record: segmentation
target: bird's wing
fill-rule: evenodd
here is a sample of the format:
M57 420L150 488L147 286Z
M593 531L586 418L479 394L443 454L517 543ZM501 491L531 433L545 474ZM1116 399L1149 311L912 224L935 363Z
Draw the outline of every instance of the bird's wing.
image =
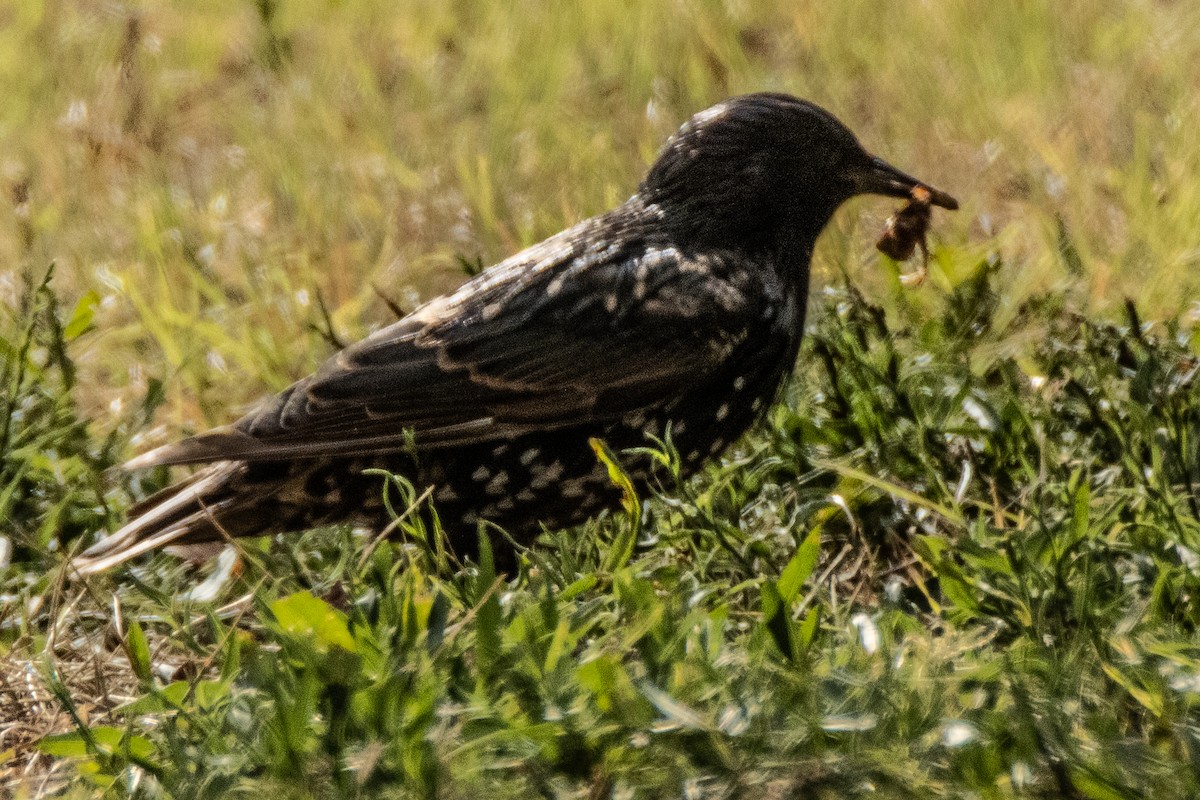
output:
M737 268L737 255L688 256L671 247L653 247L634 237L633 244L594 244L570 231L488 270L460 289L338 353L314 375L295 384L232 425L146 454L129 466L375 453L414 448L419 450L512 437L527 431L617 420L626 413L667 401L711 375L749 335L750 324L762 314L762 289Z

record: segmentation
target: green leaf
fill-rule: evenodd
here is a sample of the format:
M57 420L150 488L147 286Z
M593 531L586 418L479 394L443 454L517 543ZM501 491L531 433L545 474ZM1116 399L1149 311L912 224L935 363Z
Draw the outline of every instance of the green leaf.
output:
M357 646L351 634L345 615L309 592L299 592L275 601L270 607L273 614L280 625L286 632L299 636L310 637L323 649L335 647L350 653L357 652Z
M612 545L603 565L603 569L609 573L614 573L626 565L632 556L635 544L641 528L641 505L632 481L622 468L617 459L604 442L594 437L589 439L589 443L599 460L606 468L610 481L622 491L622 505L628 515L629 523L628 527L622 527Z
M589 591L597 585L599 579L594 575L587 575L573 582L563 589L559 596L560 601L569 601L582 594Z
M775 581L766 581L761 588L761 608L764 622L774 642L782 654L789 659L793 658L794 651L792 646L791 625L787 606L784 602Z
M943 563L937 571L941 589L947 598L959 609L974 613L979 611L981 606L978 600L979 591L957 567L948 563Z
M432 655L441 645L444 639L450 606L448 599L440 590L435 596L430 608L426 626L426 649Z
M178 710L183 708L183 703L190 689L190 682L181 680L173 682L162 688L153 691L117 708L116 713L126 716L136 716L172 710Z
M98 726L90 729L98 746L104 751L110 754L127 754L131 757L138 760L144 760L153 756L155 752L155 746L146 737L135 735L130 735L126 729L109 726Z
M797 636L798 642L803 650L807 651L814 639L818 627L820 616L820 610L817 606L810 609L798 626L797 631Z
M88 729L88 733L99 750L110 755L127 755L136 760L143 761L153 756L156 748L146 737L134 735L128 735L126 729L112 726L95 726ZM49 755L60 757L81 757L89 755L89 745L85 734L78 730L67 733L51 735L42 738L38 745L39 750Z
M83 757L89 755L89 744L84 735L77 731L73 731L62 734L53 734L45 736L37 743L38 750L48 755L59 757Z
M1115 682L1123 688L1141 705L1149 711L1156 717L1162 717L1165 709L1165 704L1162 693L1146 689L1133 679L1125 675L1115 667L1107 663L1101 663L1102 670Z
M819 560L821 540L821 526L817 525L811 530L783 571L778 582L778 590L784 602L790 605L794 600L805 582L811 575Z
M243 638L248 637L246 633L235 628L230 630L224 640L224 644L220 651L221 657L220 672L222 679L231 680L236 677L241 667L242 657Z
M913 538L912 542L914 551L931 566L935 565L941 560L943 555L950 545L944 537L927 535L920 535Z
M565 619L561 619L556 626L550 643L547 649L543 665L543 671L547 674L553 671L566 651L570 632L569 622Z
M1086 476L1077 474L1078 483L1072 496L1072 510L1071 527L1072 539L1076 541L1083 539L1088 533L1090 518L1090 504L1091 496Z
M500 654L502 611L496 593L492 589L496 576L491 542L485 531L481 529L478 533L479 551L479 564L475 584L475 597L472 601L479 604L476 620L476 656L479 664L481 675L487 676Z
M1129 794L1101 778L1082 769L1072 769L1070 776L1070 780L1075 789L1090 800L1128 800Z
M157 378L150 378L147 382L145 395L141 404L141 424L149 424L153 419L155 412L166 400L166 394L163 382Z
M101 299L95 291L88 291L78 301L67 324L63 329L63 338L66 342L70 342L77 338L89 328L94 318L96 307Z
M152 682L151 661L151 655L145 634L139 623L135 620L129 620L125 642L125 648L133 670L135 674L144 685Z

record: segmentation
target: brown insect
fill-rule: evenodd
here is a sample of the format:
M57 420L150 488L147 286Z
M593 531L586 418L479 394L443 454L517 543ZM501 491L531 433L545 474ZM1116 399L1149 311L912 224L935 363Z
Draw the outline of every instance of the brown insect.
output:
M886 220L884 231L876 245L878 250L894 260L903 261L911 257L915 249L919 247L924 258L918 272L900 275L901 284L915 286L922 284L928 273L929 252L926 241L926 234L932 217L930 191L920 185L912 188L910 201Z

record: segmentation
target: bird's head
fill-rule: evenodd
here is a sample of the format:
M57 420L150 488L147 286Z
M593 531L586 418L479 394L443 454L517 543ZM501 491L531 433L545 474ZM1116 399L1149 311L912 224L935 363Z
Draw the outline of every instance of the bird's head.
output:
M949 209L957 208L957 201L868 153L849 129L828 112L808 102L784 94L764 93L734 97L696 114L670 138L638 190L642 201L659 205L695 239L718 245L771 246L781 236L815 239L839 205L854 195L868 193L908 198L918 186L929 192L930 203Z

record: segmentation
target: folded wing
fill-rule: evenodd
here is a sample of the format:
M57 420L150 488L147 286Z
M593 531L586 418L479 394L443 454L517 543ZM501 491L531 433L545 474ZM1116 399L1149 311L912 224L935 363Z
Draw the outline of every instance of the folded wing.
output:
M751 320L758 312L758 287L745 285L745 275L731 260L709 254L700 259L625 236L623 245L594 244L577 228L511 258L443 298L338 353L314 374L267 401L235 424L154 451L130 462L131 467L233 460L251 461L314 456L380 453L414 447L420 450L507 438L526 432L586 423L607 424L632 411L664 403L705 380L748 335Z

